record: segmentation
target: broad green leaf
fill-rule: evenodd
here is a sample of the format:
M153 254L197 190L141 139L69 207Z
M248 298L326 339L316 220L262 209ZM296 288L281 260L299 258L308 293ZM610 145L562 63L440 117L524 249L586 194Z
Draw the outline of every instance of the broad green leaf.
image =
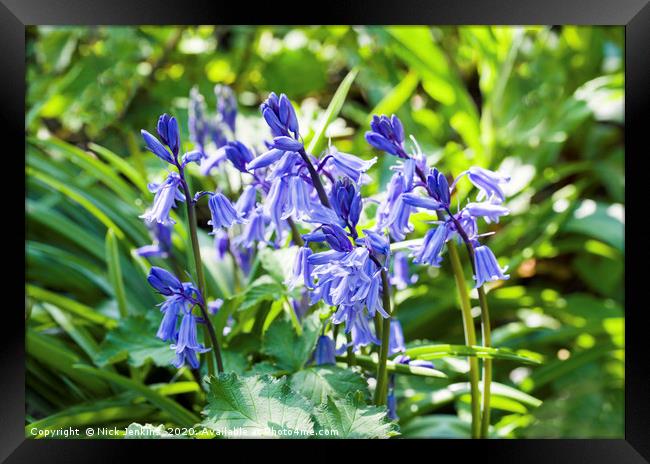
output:
M363 392L349 393L346 398L338 400L328 399L327 403L317 408L314 414L316 421L315 430L317 438L337 438L341 439L350 438L358 439L363 438L388 438L398 434L396 425L390 422L387 417L387 411L385 407L367 406L363 398Z
M254 281L238 298L241 298L241 302L239 306L240 311L253 307L263 301L279 300L284 296L285 290L284 286L276 281L271 277L267 275L263 275Z
M603 241L611 245L623 253L625 248L624 237L625 228L624 221L624 207L619 204L613 204L609 205L602 202L596 202L590 199L586 199L581 201L570 219L564 223L563 231L583 234Z
M119 326L114 330L108 333L105 339L101 344L95 362L101 366L127 360L129 364L135 367L141 367L147 359L151 359L155 365L162 367L169 367L175 355L168 342L164 342L156 337L157 326L152 317L130 316L119 322Z
M307 362L311 356L315 347L320 330L321 325L317 315L312 315L303 321L303 335L299 336L295 331L290 322L283 320L276 320L265 333L262 346L262 352L274 358L277 365L281 368L293 372L300 370Z
M234 434L239 432L241 437L268 437L279 436L285 438L309 438L315 429L310 414L313 408L304 398L290 388L287 379L275 380L269 376L252 376L240 377L233 373L223 373L216 377L209 378L208 404L203 411L204 419L201 424L208 427L218 434Z
M292 388L303 395L314 404L327 404L328 397L337 398L344 398L347 394L352 392L361 391L365 397L368 397L367 383L361 375L349 369L345 369L335 366L314 366L297 372L290 377Z
M348 73L339 86L325 112L322 116L320 121L319 126L309 144L307 148L307 152L316 156L320 155L320 153L325 145L325 134L328 126L338 115L344 103L350 88L359 70L355 68Z

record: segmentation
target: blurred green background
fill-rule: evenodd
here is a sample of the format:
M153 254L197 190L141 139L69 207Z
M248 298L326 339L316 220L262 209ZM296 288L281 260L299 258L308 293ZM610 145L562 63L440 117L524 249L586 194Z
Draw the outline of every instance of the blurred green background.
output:
M73 367L80 363L113 375L126 375L149 391L200 409L199 387L190 373L167 368L148 318L158 300L145 283L146 263L130 254L132 249L151 242L139 216L151 200L145 183L160 179L165 168L143 148L139 129L153 131L158 115L167 112L179 118L185 149L190 149L187 124L189 90L196 85L212 109L215 103L214 84L229 84L238 95L238 137L257 148L268 134L257 108L270 91L285 92L298 108L302 133L308 142L343 78L353 69L358 70L338 117L326 132L338 149L366 158L377 155L362 139L372 114L397 114L429 159L442 171L455 175L474 164L511 174L507 195L512 214L500 223L488 244L510 269L511 279L491 289L488 296L491 307L494 346L534 352L544 362L538 367L495 361L495 381L524 395L497 395L493 401L496 437L623 437L624 335L623 331L624 183L624 36L622 27L228 27L29 27L27 35L27 353L27 419L40 425L148 423L170 419L154 400L132 385L119 389L91 371ZM460 386L466 380L467 362L458 357L438 361L449 380L398 377L400 427L404 436L457 437L467 435L468 397ZM396 314L403 324L407 341L426 340L443 343L462 343L463 337L452 274L443 266L441 270L412 267L420 275L417 284L396 294ZM232 262L209 263L211 295L228 297L234 290ZM396 159L380 155L364 193L371 196L383 190ZM119 322L116 261L122 275L124 298L136 316ZM195 173L195 188L213 189L229 172L206 179ZM187 252L182 227L176 227L175 245L182 254ZM414 216L415 237L421 237L429 226ZM459 195L463 199L470 188L462 182ZM204 225L209 212L201 211L200 219Z

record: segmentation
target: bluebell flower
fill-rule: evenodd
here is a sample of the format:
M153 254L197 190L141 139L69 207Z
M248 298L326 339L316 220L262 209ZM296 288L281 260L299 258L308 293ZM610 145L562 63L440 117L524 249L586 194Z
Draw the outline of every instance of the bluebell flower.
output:
M226 155L226 151L222 148L221 148L212 152L208 155L203 158L200 163L200 170L201 174L205 176L210 175L213 169L217 168L227 159Z
M263 214L260 207L252 212L248 218L248 222L245 224L243 232L234 239L234 243L239 246L247 248L252 246L256 243L263 242L266 240L265 235L267 219Z
M417 274L411 275L409 271L408 259L406 254L402 252L396 252L393 259L392 273L390 281L391 285L392 285L399 290L404 290L411 284L417 282L418 278Z
M234 208L239 212L242 217L246 218L256 209L257 203L257 189L255 185L248 185L243 191L239 198L235 203Z
M162 140L170 149L175 159L178 155L179 151L179 145L180 141L178 124L176 118L172 117L167 114L162 114L159 118L157 125L157 132Z
M485 245L474 247L474 261L476 273L474 277L476 283L475 287L478 288L486 282L509 279L509 275L504 274L508 267L501 268L492 251Z
M175 200L185 201L185 197L180 190L182 180L177 172L171 172L163 183L159 185L150 185L150 189L155 193L154 199L152 207L140 216L148 222L156 222L165 225L171 225L176 224L174 220L170 218L170 210L176 206Z
M170 346L176 353L176 358L172 363L177 369L186 364L195 369L199 368L198 354L206 352L210 350L198 342L197 336L196 317L190 311L186 311L183 317L178 334L178 341Z
M412 231L413 227L409 222L410 215L413 211L413 207L404 202L401 194L405 193L406 188L404 175L400 172L396 172L391 178L387 190L387 197L381 204L377 211L377 229L383 229L388 227L390 236L395 240L404 240L406 234Z
M274 137L285 136L289 136L292 134L295 139L299 139L299 130L298 123L295 111L288 98L283 93L279 97L272 91L265 102L263 102L260 108L263 116L269 126Z
M216 315L223 305L224 301L220 298L215 299L215 300L208 302L207 307L208 313L212 315Z
M339 217L345 223L355 227L359 220L362 207L361 195L357 187L347 178L336 181L332 187L329 196L330 204Z
M184 154L181 161L182 161L181 166L184 167L191 162L195 162L200 164L200 162L204 157L204 155L202 151L198 150L193 150Z
M390 322L389 347L389 355L391 355L402 352L406 351L405 342L402 329L400 322L396 319L392 318Z
M321 335L318 339L314 353L313 357L315 365L332 365L336 364L335 352L335 348L333 340L329 336L325 335Z
M329 159L325 163L326 166L331 173L337 176L345 176L352 180L355 184L361 181L362 174L366 172L376 163L377 159L376 157L366 161L350 154L341 152L332 146L324 156Z
M396 400L395 393L393 388L391 388L388 393L387 400L387 411L388 409L387 415L388 419L394 421L399 419L397 412L397 405Z
M403 354L396 356L393 360L393 362L400 364L408 365L418 367L433 369L435 368L434 364L430 361L420 360L413 360L408 356Z
M487 223L494 222L499 223L499 217L509 214L509 210L505 207L501 205L488 202L484 202L476 203L472 202L467 204L465 207L466 211L473 217L484 217Z
M205 154L205 148L206 139L209 133L209 129L207 120L205 99L200 93L196 86L191 89L188 107L188 124L191 141L198 146L199 150Z
M247 164L253 160L253 155L249 149L242 143L238 141L232 141L225 143L227 144L221 148L224 150L226 158L241 172L247 172Z
M298 319L302 321L304 317L308 312L311 306L310 301L308 290L304 289L300 292L300 298L291 298L291 304L294 311Z
M286 205L288 194L288 186L285 178L277 177L272 183L263 206L263 211L266 216L270 217L275 228L278 242L282 240L282 233L284 229L282 218Z
M455 182L464 175L467 175L469 179L480 191L477 200L480 201L486 198L491 201L501 203L505 201L505 195L500 185L508 182L510 178L501 174L494 172L490 170L478 167L472 167L458 176Z
M354 311L351 323L346 328L346 334L350 332L353 346L357 349L362 346L367 346L371 344L380 344L380 341L372 332L369 322L369 318L361 311Z
M404 149L404 131L400 120L394 115L390 118L384 115L380 116L374 115L370 125L372 129L365 134L366 141L372 146L379 150L384 151L392 155L404 158L408 157Z
M372 230L365 229L363 230L364 236L364 240L367 246L373 253L385 256L390 256L390 244L387 237L383 234Z
M230 130L234 135L236 128L237 104L236 96L233 91L229 86L217 84L214 88L214 92L216 96L217 104L217 114L219 115L220 119Z
M218 260L222 260L228 252L230 240L227 231L224 229L219 229L213 233L214 237L214 245Z
M191 297L192 294L198 294L198 290L195 289L191 283L187 282L182 284L183 292L168 296L164 302L160 305L160 309L163 314L163 318L156 335L159 338L164 341L176 341L178 334L177 326L178 318L181 313L190 311L195 304Z
M444 223L433 229L430 229L425 235L422 245L414 251L414 257L413 262L421 264L428 264L435 267L439 267L442 260L441 254L444 246L449 236L449 227L447 223Z
M311 193L311 186L298 176L291 176L288 180L287 202L284 208L285 210L281 217L283 220L293 216L295 219L300 220L309 215L310 211L312 210L310 197Z
M138 256L149 258L157 257L162 258L166 258L171 251L172 247L172 225L164 225L157 222L145 222L153 239L153 243L136 249L135 252Z
M208 203L212 219L208 221L208 225L212 225L213 229L212 234L221 227L229 227L236 223L242 223L246 222L242 215L237 211L229 200L223 195L223 194L216 192L210 196Z

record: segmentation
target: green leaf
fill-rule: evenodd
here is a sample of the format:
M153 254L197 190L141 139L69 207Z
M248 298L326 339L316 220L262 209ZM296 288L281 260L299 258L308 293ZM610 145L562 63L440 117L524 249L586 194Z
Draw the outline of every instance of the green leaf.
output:
M77 189L65 184L42 172L36 170L27 166L26 171L27 176L38 180L42 183L51 188L62 193L83 207L103 224L108 228L113 228L117 237L121 239L125 238L123 231L103 212L96 205Z
M269 376L252 376L240 377L233 373L223 373L216 377L209 378L208 404L202 413L205 417L202 424L219 434L236 433L240 432L244 437L267 437L278 436L273 432L289 433L293 435L278 435L285 438L296 437L309 437L315 428L310 414L313 408L303 397L291 389L286 379L275 380Z
M348 393L360 391L367 397L369 395L365 379L359 374L349 369L345 369L335 366L315 366L297 372L290 377L292 388L303 395L314 404L324 404L328 402L328 397L337 398L344 398Z
M141 367L147 359L151 359L155 365L162 367L168 367L175 356L168 343L164 342L156 337L157 326L152 317L146 318L142 316L130 316L120 321L118 328L108 333L105 339L100 345L100 349L95 361L98 365L103 366L125 360L134 367Z
M156 392L147 386L120 375L91 367L77 364L73 367L80 372L86 373L110 382L124 389L140 394L151 403L167 413L178 425L187 426L191 426L197 423L198 419L195 415L172 400Z
M350 88L359 70L355 68L348 73L339 86L325 112L321 118L319 126L309 144L307 148L308 153L318 156L325 145L325 134L328 126L338 115L344 103Z
M106 262L107 262L109 278L114 290L114 294L121 317L123 318L127 317L128 313L125 290L122 278L122 274L119 259L119 252L118 245L114 230L112 228L107 231L105 240Z
M625 227L623 218L624 214L624 209L622 205L618 204L608 204L601 202L596 202L590 199L586 199L581 201L579 205L575 210L571 218L564 223L563 231L567 232L580 233L603 241L611 245L620 251L624 253L624 235Z
M405 354L413 358L425 360L429 360L452 356L475 356L485 359L498 359L516 361L528 364L541 364L541 355L528 351L524 354L503 348L496 348L480 346L473 346L442 344L440 345L429 345L412 348L406 350ZM536 355L536 357L530 357L531 354Z
M460 419L456 416L448 415L432 415L414 419L402 428L401 432L404 437L413 438L452 438L465 439L470 438L470 424Z
M241 298L241 302L238 309L241 311L255 306L263 301L279 300L285 295L285 286L274 280L271 276L263 275L254 281L238 298Z
M144 193L148 194L149 192L146 181L130 163L118 155L104 147L91 142L88 147L107 160L116 170L120 172L126 177Z
M293 372L300 370L307 362L311 356L316 344L318 336L320 332L320 321L316 315L312 315L303 321L303 335L299 336L295 331L290 322L283 320L276 320L269 328L265 334L262 346L262 352L274 358L279 367L288 371Z
M315 428L316 436L320 438L388 438L398 434L396 425L388 421L386 407L367 406L360 391L347 395L346 399L334 400L328 397L328 402L317 409L314 415L316 422Z
M119 323L115 320L106 316L83 304L65 297L30 284L27 284L26 288L28 296L37 300L51 303L66 311L91 322L102 325L109 329L115 328Z
M393 373L424 377L445 378L448 376L439 370L418 366L405 365L388 360L387 363L387 370L389 373ZM361 366L372 370L376 370L378 362L375 355L375 357L361 355L356 355L356 362ZM346 357L338 357L337 360L343 362L347 361Z
M42 306L59 325L84 351L90 359L96 358L98 351L98 345L94 339L84 327L75 323L70 316L65 313L55 306L44 302Z

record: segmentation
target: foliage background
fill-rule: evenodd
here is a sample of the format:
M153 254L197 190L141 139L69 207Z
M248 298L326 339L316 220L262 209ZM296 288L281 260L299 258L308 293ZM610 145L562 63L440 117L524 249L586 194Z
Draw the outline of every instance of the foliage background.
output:
M340 112L326 132L339 149L366 158L376 155L362 138L372 113L395 113L441 171L457 174L474 164L511 173L508 204L513 213L502 222L489 244L510 268L511 279L489 291L495 346L533 352L544 362L539 366L523 366L506 361L495 361L495 380L532 396L496 395L494 402L495 437L623 437L624 336L623 332L624 182L623 110L624 94L623 29L618 27L257 27L200 27L41 27L28 29L27 164L27 313L27 422L46 427L86 424L175 423L164 399L198 413L202 403L200 387L191 373L167 368L168 348L154 340L157 298L144 281L147 265L129 251L151 242L139 216L151 199L145 184L164 175L160 162L143 150L139 129L153 130L158 115L166 111L178 117L188 150L187 105L190 88L197 85L210 107L214 105L213 85L229 84L239 96L239 138L258 147L267 135L257 107L270 91L284 92L296 103L308 140L343 78L353 69L359 70ZM444 358L435 363L450 379L397 376L401 434L408 437L467 437L468 397L461 387L468 364L462 358ZM462 343L463 338L452 275L445 266L441 270L412 267L420 276L415 286L395 294L396 311L409 342ZM234 371L247 364L244 332L256 333L251 321L269 304L269 296L251 303L239 332L225 342L235 354L226 360ZM211 260L208 266L210 295L228 298L241 289L234 280L232 262ZM382 191L395 160L381 155L365 193L369 196ZM212 179L194 177L195 188L212 189L230 174L222 173ZM177 226L174 241L183 263L187 252L185 233ZM131 316L120 321L118 306L122 291ZM421 237L428 226L414 217L415 237ZM98 372L128 380L128 384L108 380ZM204 255L214 256L206 234ZM204 226L209 214L205 209L198 218ZM274 264L266 262L260 271L273 271Z

